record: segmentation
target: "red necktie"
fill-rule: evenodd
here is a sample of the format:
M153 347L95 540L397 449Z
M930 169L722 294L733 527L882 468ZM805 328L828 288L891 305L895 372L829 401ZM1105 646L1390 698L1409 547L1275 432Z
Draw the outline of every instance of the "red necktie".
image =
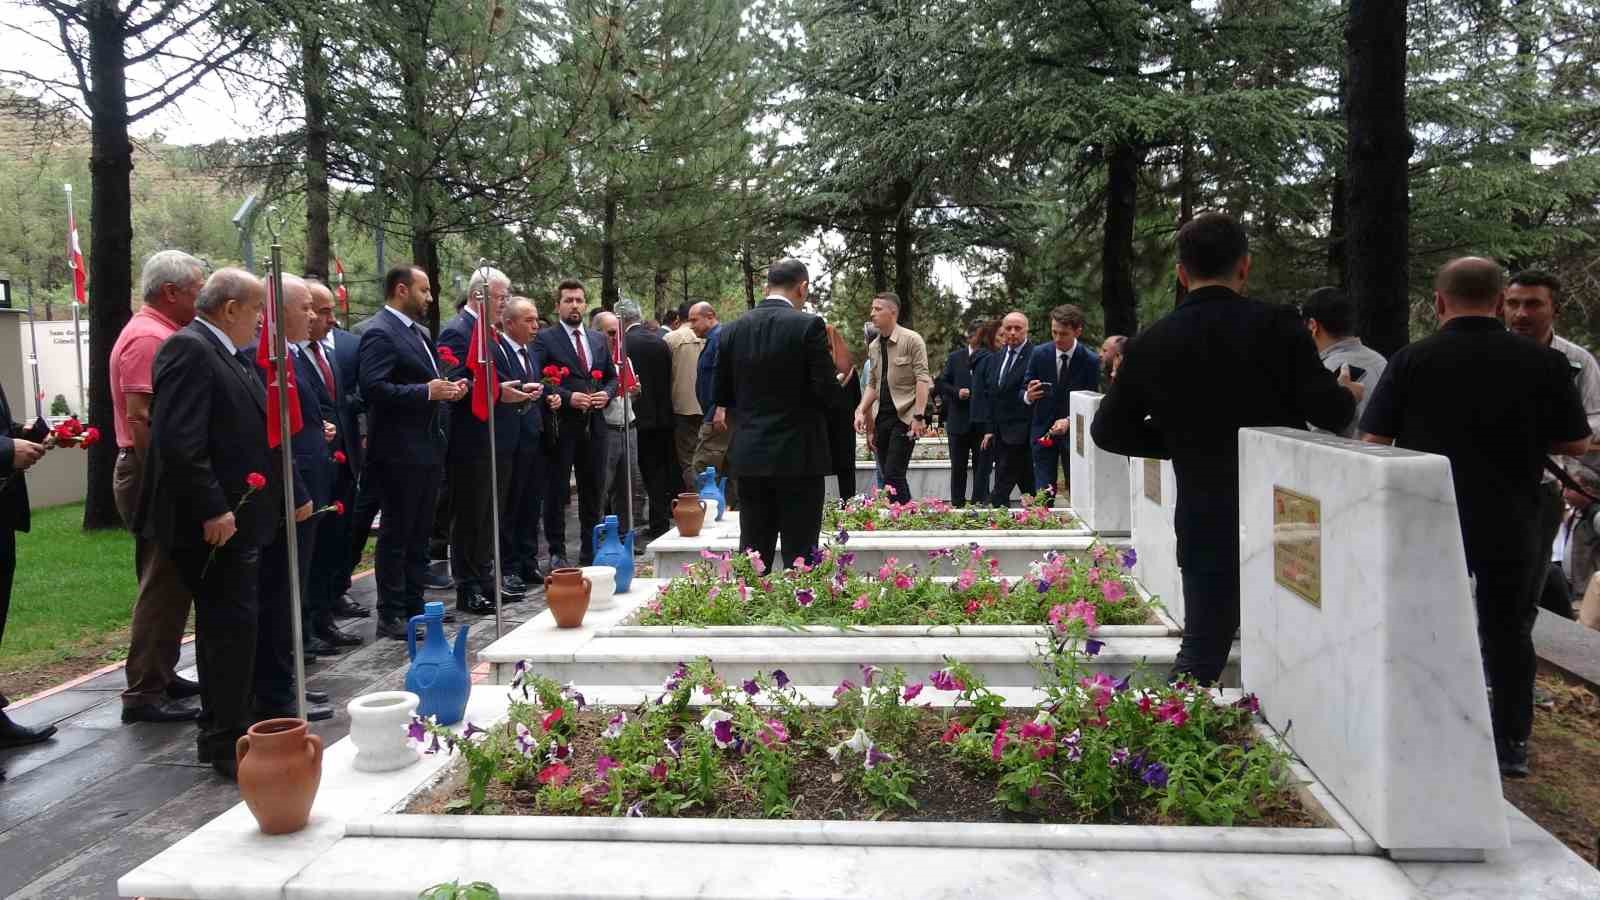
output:
M584 377L588 377L590 366L585 345L586 341L583 336L581 330L573 331L573 334L579 363Z
M311 341L306 345L312 352L313 358L318 367L328 389L330 396L337 399L338 395L333 373L324 355L320 342Z

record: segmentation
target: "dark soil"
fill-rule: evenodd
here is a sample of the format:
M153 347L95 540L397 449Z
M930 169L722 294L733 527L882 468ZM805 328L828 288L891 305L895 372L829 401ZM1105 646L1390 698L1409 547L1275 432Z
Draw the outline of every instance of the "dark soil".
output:
M1529 745L1532 775L1524 779L1503 779L1504 796L1522 811L1592 865L1600 855L1600 775L1600 699L1586 687L1573 685L1558 675L1540 675L1537 685L1555 699L1554 709L1535 708L1534 729Z
M820 749L806 754L791 771L791 819L975 822L1025 822L1168 825L1185 824L1159 814L1155 802L1133 799L1126 807L1101 816L1084 817L1061 797L1028 814L1011 813L995 803L997 778L967 767L938 742L945 720L929 716L902 760L922 774L909 793L918 801L917 809L882 810L840 774L860 766L859 757L838 766ZM755 789L741 783L742 767L736 762L723 768L726 778L717 807L684 809L679 818L765 819ZM1307 808L1293 790L1286 790L1253 820L1240 820L1237 825L1267 827L1318 827L1325 824L1318 814ZM593 775L599 734L614 710L592 709L580 715L570 765L576 776ZM540 785L491 783L484 812L488 814L540 815L533 801ZM459 774L415 798L404 812L427 814L459 812L467 787ZM612 814L608 806L587 807L580 815L604 816ZM1250 734L1233 736L1244 741Z

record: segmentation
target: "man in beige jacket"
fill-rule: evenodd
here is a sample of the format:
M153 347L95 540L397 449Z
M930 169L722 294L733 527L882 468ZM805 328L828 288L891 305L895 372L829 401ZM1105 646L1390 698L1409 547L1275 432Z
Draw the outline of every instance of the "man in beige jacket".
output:
M871 318L880 335L867 346L873 374L855 414L855 429L867 436L869 446L876 453L886 488L892 491L894 502L905 503L913 499L907 476L915 442L926 429L925 412L932 384L924 340L916 332L898 325L900 303L897 294L885 291L872 299Z

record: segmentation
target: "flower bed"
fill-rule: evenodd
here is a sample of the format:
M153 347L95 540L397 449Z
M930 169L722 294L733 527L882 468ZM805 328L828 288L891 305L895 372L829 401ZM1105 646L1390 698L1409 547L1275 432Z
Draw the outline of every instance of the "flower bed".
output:
M955 507L946 501L933 497L918 499L903 504L892 502L893 488L851 498L825 510L824 531L837 533L834 540L843 543L851 531L1050 530L1085 529L1085 525L1068 511L1051 508L1051 493L1047 490L1021 497L1021 509L1004 509L980 506Z
M912 683L900 672L862 666L860 680L839 683L831 705L807 703L780 669L741 683L726 683L705 659L675 669L655 696L634 709L587 709L575 688L523 672L506 720L486 730L469 725L462 737L431 723L413 723L413 738L463 755L462 777L416 799L406 811L554 815L1132 823L1138 824L1311 826L1318 824L1288 783L1286 754L1252 730L1253 697L1223 705L1198 686L1118 681L1080 670L1080 662L1093 646L1076 618L1045 657L1043 700L1033 709L1011 709L968 668L955 662ZM929 692L955 695L954 706L942 712L927 704Z
M661 585L657 595L642 606L633 621L640 625L832 625L840 627L878 625L1059 624L1068 610L1078 610L1091 626L1155 623L1152 603L1137 590L1128 571L1137 559L1132 548L1118 551L1096 546L1088 560L1052 553L1031 565L1027 578L1011 579L999 574L999 561L973 543L956 551L948 548L927 551L928 565L923 571L892 557L876 570L853 570L854 555L840 542L818 551L811 562L768 576L756 554L701 551L701 561L683 566L682 574ZM955 577L953 582L940 579L942 573Z

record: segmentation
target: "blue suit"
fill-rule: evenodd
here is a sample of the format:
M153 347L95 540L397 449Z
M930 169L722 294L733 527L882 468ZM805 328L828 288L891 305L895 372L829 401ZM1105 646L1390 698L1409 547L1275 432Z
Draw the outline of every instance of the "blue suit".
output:
M1062 384L1057 384L1057 348L1053 342L1042 343L1036 347L1030 358L1023 386L1035 380L1051 386L1045 395L1032 404L1030 439L1036 489L1053 485L1058 467L1063 473L1063 483L1070 487L1070 457L1071 433L1056 436L1051 447L1040 446L1038 442L1058 419L1070 418L1070 393L1079 390L1097 390L1099 379L1099 357L1080 340L1076 342L1073 352L1062 368Z
M381 623L401 622L422 613L430 534L444 458L445 444L440 401L428 400L428 381L440 376L434 346L420 326L409 328L387 307L374 316L361 336L358 352L359 386L368 408L368 441L364 471L373 478L384 518L375 558Z
M523 408L519 418L520 438L511 466L512 478L501 530L503 570L533 584L532 577L538 572L537 543L547 462L542 431L544 402L543 398ZM536 382L542 379L534 363L535 349L531 341L525 349L529 364L524 368L520 351L507 348L508 366L506 380L515 379L525 382ZM502 338L503 347L507 339Z
M945 420L951 465L951 502L958 507L966 505L967 473L969 461L977 468L981 457L980 444L984 430L975 422L974 416L979 394L975 381L987 353L981 349L974 351L962 346L948 355L944 370L934 384L944 398ZM977 503L987 496L987 472L973 481L972 502ZM959 391L964 388L970 392L966 399L961 398Z
M1031 458L1028 451L1031 410L1021 399L1025 373L1032 349L1028 344L1022 344L1012 352L1003 347L993 352L985 362L984 380L989 414L988 433L993 438L990 449L994 464L994 482L990 497L993 506L1007 506L1013 486L1030 495L1034 490ZM1007 366L1008 351L1011 361Z

